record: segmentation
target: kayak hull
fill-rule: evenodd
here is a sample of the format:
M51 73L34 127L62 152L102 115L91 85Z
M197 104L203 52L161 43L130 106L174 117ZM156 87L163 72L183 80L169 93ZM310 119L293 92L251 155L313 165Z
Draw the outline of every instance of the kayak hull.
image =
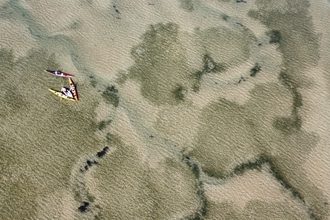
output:
M70 86L70 89L72 93L75 100L78 101L78 96L77 91L75 87L75 85L71 78L68 78Z
M61 77L66 77L69 78L74 76L71 74L66 73L56 70L55 71L51 70L45 70L45 72L47 72L53 75Z
M62 93L62 92L54 90L49 88L48 90L62 99L62 98L67 100L74 101L76 100L74 99L69 97Z

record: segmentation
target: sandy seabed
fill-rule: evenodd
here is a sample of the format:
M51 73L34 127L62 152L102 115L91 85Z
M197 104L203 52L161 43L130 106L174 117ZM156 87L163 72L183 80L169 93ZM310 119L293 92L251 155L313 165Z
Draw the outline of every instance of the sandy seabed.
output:
M330 219L330 159L329 113L330 49L330 2L323 0L312 1L304 0L250 0L245 1L223 0L122 1L88 0L57 1L43 0L5 0L0 3L0 186L0 219ZM59 89L68 85L67 80L44 73L44 69L58 69L74 75L80 99L78 103L61 101L47 91L48 88Z

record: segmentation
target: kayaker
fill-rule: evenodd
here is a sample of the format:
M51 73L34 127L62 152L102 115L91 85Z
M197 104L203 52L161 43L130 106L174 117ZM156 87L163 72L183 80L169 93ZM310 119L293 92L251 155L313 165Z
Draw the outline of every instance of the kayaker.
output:
M61 88L63 94L71 98L73 98L73 96L70 90L64 87L62 87L62 90Z

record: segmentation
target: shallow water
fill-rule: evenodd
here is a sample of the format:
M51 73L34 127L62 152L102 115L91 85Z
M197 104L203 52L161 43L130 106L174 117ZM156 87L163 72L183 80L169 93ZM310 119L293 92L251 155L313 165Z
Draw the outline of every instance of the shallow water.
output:
M324 51L324 39L329 37L327 26L322 34L315 31L319 21L312 17L308 0L270 2L261 0L238 3L234 1L138 1L93 1L53 2L33 1L5 1L0 4L0 26L3 31L0 37L0 184L0 219L175 219L244 219L250 217L261 219L271 216L275 218L325 219L329 217L329 194L326 175L314 178L315 169L329 170L329 163L323 162L329 153L326 146L328 142L326 119L328 115L320 110L313 116L310 109L318 109L311 100L309 91L314 91L327 73ZM77 103L59 99L47 91L48 87L56 90L68 84L68 80L45 73L43 69L58 69L73 74L80 99ZM258 178L270 193L264 196L252 179ZM324 118L317 127L310 124L314 116L318 121L321 114ZM269 33L277 33L276 41L271 41ZM271 202L267 199L273 193L278 200ZM327 109L327 102L321 103L319 109ZM88 202L86 212L81 207L84 202ZM246 201L244 207L239 201L233 197ZM256 64L261 69L253 74ZM249 198L243 190L254 195Z

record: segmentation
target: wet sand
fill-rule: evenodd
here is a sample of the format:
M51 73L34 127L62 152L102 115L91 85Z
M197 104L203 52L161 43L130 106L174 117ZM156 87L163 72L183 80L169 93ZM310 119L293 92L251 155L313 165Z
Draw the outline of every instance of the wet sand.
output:
M0 219L224 219L273 218L330 219L329 140L329 108L330 30L328 26L330 6L328 1L270 1L258 0L238 3L234 1L195 0L161 1L73 1L69 3L62 1L5 1L0 4L0 75L1 79L0 106L0 185ZM62 101L46 90L49 88L57 89L68 84L67 80L44 73L43 69L57 69L74 74L80 99L78 103Z

